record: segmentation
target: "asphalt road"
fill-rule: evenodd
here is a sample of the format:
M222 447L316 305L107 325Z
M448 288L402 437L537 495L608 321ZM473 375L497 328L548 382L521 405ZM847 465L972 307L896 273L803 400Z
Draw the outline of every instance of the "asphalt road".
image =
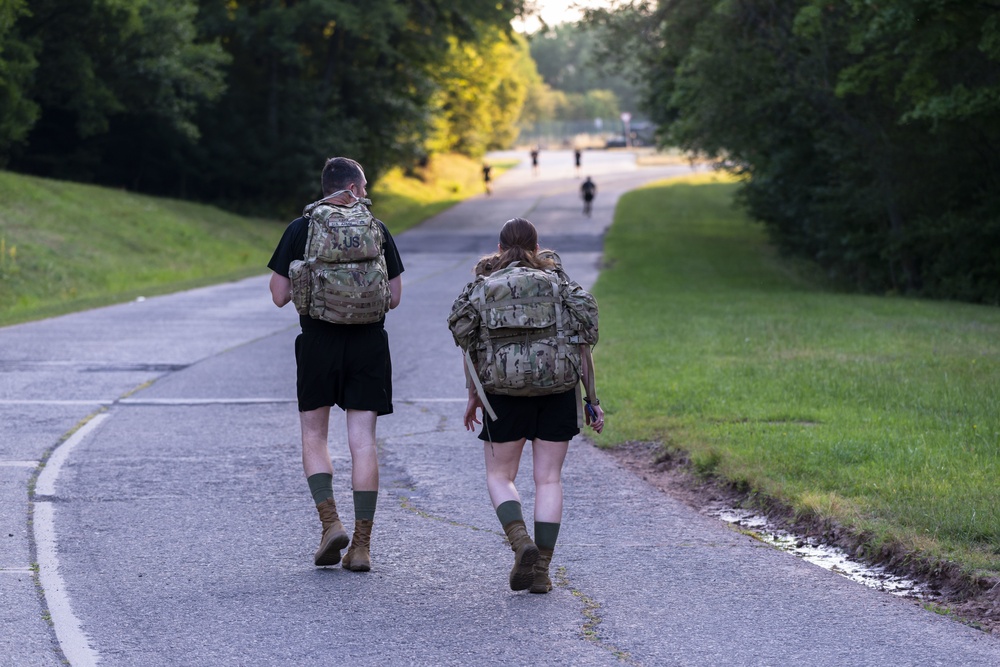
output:
M492 249L502 221L525 215L539 226L542 244L559 250L569 273L586 286L597 276L602 237L619 194L651 180L687 171L686 167L636 168L629 154L586 152L583 168L600 186L593 218L582 217L570 152L543 151L537 178L524 165L497 179L495 196L469 200L397 239L405 263L403 303L387 321L394 364L395 413L378 421L382 483L373 539L373 570L366 574L311 566L320 527L300 467L292 346L298 327L291 306L279 311L269 302L267 276L0 329L0 666L110 665L236 666L341 664L366 665L1000 665L1000 641L921 607L860 585L761 543L666 497L580 437L573 442L565 470L566 511L554 562L556 590L545 596L509 592L506 579L511 557L485 491L481 444L461 426L464 392L461 361L445 324L452 300L469 278L476 257ZM341 516L350 517L349 460L340 412L336 411L331 443ZM525 457L520 486L530 516L530 457ZM614 396L601 395L613 418Z

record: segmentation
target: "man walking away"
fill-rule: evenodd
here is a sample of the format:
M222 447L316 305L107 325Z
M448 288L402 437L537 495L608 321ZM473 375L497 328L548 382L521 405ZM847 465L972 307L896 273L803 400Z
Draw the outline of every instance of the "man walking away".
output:
M292 301L300 315L301 332L295 342L298 405L301 430L303 468L322 523L321 542L314 556L315 566L331 566L341 562L341 550L349 546L341 565L351 571L367 571L371 569L370 540L380 483L376 450L376 418L392 412L391 361L384 321L386 313L400 304L402 263L389 230L370 213L363 167L350 158L336 157L326 161L321 179L324 198L306 207L302 216L289 223L268 265L273 272L270 281L272 300L280 308ZM349 540L336 508L332 486L333 469L328 447L330 409L335 404L345 411L348 444L352 461L352 480L355 520L353 538Z

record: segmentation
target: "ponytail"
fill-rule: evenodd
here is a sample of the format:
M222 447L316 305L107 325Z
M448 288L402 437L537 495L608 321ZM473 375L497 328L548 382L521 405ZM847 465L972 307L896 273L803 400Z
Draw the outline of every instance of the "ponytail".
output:
M506 222L500 232L500 250L496 253L481 258L475 268L475 275L480 276L489 274L517 262L521 265L544 270L551 270L557 268L557 261L547 256L538 256L549 251L538 251L537 231L531 222L522 218L515 218Z

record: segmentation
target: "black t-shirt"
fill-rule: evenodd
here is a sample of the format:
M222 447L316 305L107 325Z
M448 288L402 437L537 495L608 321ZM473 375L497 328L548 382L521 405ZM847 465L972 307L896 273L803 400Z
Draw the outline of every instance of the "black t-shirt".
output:
M309 220L300 216L288 225L268 264L268 268L280 275L287 278L289 274L289 267L292 261L304 259L308 234ZM384 240L382 246L385 258L388 276L390 280L399 276L405 270L392 236L383 222L376 220L381 227ZM300 315L300 323L303 331L310 330L316 331L323 330L329 331L349 326L354 331L367 327L381 329L384 325L384 318L378 322L369 324L338 324L314 319L306 315Z

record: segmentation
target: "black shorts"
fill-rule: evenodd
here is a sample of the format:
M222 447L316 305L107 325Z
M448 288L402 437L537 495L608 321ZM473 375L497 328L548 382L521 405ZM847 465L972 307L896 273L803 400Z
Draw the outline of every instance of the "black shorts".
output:
M295 340L298 407L300 413L334 405L345 409L372 411L384 415L392 413L391 362L387 334L384 329L357 325L346 325L327 331L303 331Z
M529 440L539 439L556 442L569 441L580 432L578 424L578 404L577 393L575 389L563 393L529 397L486 394L490 403L497 415L496 422L485 414L483 427L479 435L480 440L491 442L510 442L525 438Z

